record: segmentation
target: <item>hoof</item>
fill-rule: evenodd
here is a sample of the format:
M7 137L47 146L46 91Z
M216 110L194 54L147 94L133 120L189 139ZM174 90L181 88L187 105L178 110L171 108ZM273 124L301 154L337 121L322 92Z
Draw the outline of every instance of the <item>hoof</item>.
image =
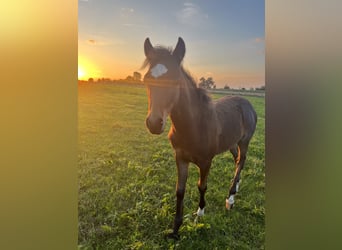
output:
M234 205L235 204L232 204L226 203L226 209L229 210L233 209Z
M201 216L200 217L204 215L204 207L202 210L199 206L197 213L196 212L197 216Z
M230 195L232 196L228 196L230 197L226 199L226 209L228 210L232 209L235 201L234 200L234 195Z
M179 233L170 233L166 235L167 240L168 239L179 240L180 238L178 234Z

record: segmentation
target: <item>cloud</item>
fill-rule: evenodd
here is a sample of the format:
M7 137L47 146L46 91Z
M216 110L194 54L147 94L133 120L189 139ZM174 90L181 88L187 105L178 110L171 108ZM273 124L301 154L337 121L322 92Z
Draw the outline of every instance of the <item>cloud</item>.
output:
M255 45L251 45L258 50L257 51L256 53L259 55L265 55L265 43L264 45L265 41L265 38L263 37L258 37L253 39L253 44Z
M212 77L213 75L213 73L209 71L207 71L206 73L205 71L205 76L208 77Z
M87 45L94 46L103 46L116 45L120 45L124 43L122 40L118 39L109 39L104 36L94 35L89 35L91 38L84 40Z
M96 41L92 39L87 40L87 43L93 45L97 44L96 43Z
M180 23L188 25L197 26L201 25L205 22L204 21L208 19L208 15L202 12L199 6L195 4L187 2L188 3L184 3L183 8L176 14L177 18L177 19Z
M132 8L121 8L120 12L120 16L123 17L128 17L132 16L135 10Z
M258 37L254 39L254 42L257 43L261 43L265 42L265 39L262 37Z
M101 41L93 39L89 39L85 42L87 42L87 44L97 46L101 46L110 45L110 42L108 41Z
M121 25L132 28L150 28L150 26L141 24L131 23L125 23Z

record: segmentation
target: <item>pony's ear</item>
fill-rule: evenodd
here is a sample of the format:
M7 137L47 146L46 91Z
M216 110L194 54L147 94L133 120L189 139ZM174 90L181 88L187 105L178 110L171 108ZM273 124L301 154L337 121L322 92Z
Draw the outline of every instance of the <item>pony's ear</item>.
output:
M145 55L149 60L152 56L154 51L154 49L149 39L150 38L146 38L144 44L144 51Z
M177 59L179 63L183 60L185 53L185 44L182 38L180 37L179 36L177 44L173 52L172 53Z

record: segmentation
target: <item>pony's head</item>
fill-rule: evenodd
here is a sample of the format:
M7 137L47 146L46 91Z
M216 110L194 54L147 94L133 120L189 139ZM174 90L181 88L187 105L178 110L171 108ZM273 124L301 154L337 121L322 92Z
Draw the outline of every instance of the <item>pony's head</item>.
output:
M149 102L148 109L148 114L146 120L146 125L151 133L156 134L161 134L164 130L167 118L173 107L178 101L180 93L180 83L183 77L182 75L181 64L185 54L185 44L182 38L179 38L176 46L174 50L161 47L153 47L148 37L146 39L144 45L144 50L146 58L145 65L149 66L148 72L144 75L144 82L147 87L148 101Z

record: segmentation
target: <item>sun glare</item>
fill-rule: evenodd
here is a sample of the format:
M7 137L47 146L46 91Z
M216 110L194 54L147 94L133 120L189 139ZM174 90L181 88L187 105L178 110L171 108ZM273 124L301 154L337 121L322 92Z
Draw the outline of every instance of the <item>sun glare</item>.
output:
M82 57L79 57L78 60L78 79L81 80L88 80L89 78L93 78L95 79L99 77L101 77L101 70L99 70L97 66L89 60L86 59Z
M83 69L81 68L83 67L78 66L78 79L83 79L85 77L85 73Z

